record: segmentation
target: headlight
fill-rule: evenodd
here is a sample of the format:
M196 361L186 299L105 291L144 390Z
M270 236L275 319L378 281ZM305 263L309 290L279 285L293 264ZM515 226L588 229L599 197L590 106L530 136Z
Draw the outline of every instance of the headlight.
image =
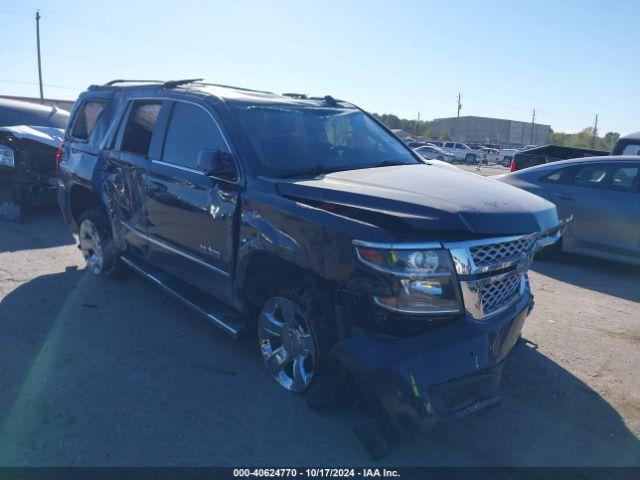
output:
M420 249L386 248L375 246L355 241L356 255L361 262L369 267L389 275L394 291L393 295L387 296L377 296L373 298L374 302L384 308L402 313L418 314L449 315L461 313L462 307L455 278L453 263L449 251L442 249Z
M13 168L15 165L14 151L10 148L0 144L0 166Z

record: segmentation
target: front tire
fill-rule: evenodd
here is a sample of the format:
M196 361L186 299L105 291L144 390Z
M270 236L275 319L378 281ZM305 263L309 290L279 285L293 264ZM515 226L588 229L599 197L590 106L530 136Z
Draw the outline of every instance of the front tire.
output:
M302 392L308 389L312 383L317 384L319 378L329 377L329 359L328 352L336 341L335 317L330 306L334 303L329 301L315 282L306 279L293 285L276 288L272 295L264 304L259 314L258 325L258 333L259 347L267 370L277 383L287 391Z
M124 275L129 272L125 265L121 262L117 248L112 238L110 224L107 216L102 207L95 207L82 214L79 219L79 247L86 262L87 269L97 276L115 277Z

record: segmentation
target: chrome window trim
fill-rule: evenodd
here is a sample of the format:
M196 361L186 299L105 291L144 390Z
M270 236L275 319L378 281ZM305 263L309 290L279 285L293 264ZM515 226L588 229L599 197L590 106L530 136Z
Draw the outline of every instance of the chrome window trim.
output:
M194 105L202 109L210 116L219 132L227 148L229 153L233 155L235 164L238 169L238 179L234 182L229 182L229 180L216 177L209 177L235 184L240 184L241 179L244 175L243 169L239 160L239 156L232 147L225 133L213 113L202 104L192 100L188 100L167 96L140 96L132 95L126 99L124 110L122 114L123 116L127 110L129 103L135 101L154 101L152 100L179 102ZM167 131L165 131L165 138L172 119L169 118L167 125ZM168 162L164 162L163 165L176 166L176 164L172 164ZM162 160L155 160L151 159L152 163L158 162L162 162ZM191 171L195 171L194 169L190 169ZM203 172L198 171L203 175Z
M192 173L197 174L201 176L205 176L204 172L203 172L199 170L168 162L165 162L161 160L152 160L151 159L152 163L180 170L185 171Z
M165 249L190 260L214 271L226 277L230 277L229 273L183 251L154 238L132 227L122 220L120 223L128 230L135 235Z

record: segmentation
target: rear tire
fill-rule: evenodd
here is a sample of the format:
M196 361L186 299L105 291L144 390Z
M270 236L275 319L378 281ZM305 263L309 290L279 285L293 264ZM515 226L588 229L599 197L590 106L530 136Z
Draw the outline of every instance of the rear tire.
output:
M88 210L81 215L79 219L79 247L84 257L87 264L87 270L91 271L94 275L109 277L123 277L131 271L122 263L118 250L112 237L110 223L105 211L100 205Z

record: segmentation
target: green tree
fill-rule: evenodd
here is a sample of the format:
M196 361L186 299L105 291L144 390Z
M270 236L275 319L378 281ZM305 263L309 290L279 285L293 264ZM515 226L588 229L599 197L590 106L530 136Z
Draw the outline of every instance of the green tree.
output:
M596 135L595 140L593 137L593 127L588 127L577 133L573 134L558 132L554 132L550 134L549 141L550 144L557 145L582 148L593 148L599 150L610 151L618 139L620 134L616 132L608 132L602 137Z

